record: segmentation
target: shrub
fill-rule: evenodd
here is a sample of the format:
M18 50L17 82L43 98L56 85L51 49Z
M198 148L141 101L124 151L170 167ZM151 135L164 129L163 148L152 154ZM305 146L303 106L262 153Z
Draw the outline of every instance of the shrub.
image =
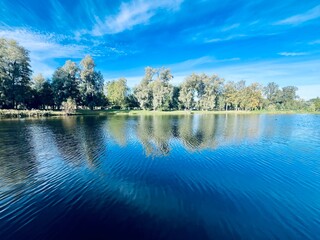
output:
M75 113L76 111L76 103L74 99L70 98L68 98L67 101L62 102L62 105L63 111L66 115L70 115Z

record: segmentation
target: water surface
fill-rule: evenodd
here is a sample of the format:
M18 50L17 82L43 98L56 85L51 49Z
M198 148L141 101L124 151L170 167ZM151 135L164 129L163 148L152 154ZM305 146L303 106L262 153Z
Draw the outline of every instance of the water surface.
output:
M97 116L39 119L0 120L0 239L202 239L317 239L320 235L320 115L188 115L184 116Z

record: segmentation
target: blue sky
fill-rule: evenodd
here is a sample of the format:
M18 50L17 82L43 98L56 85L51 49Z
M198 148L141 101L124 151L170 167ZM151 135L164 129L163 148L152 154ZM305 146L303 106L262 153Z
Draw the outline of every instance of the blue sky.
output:
M106 80L127 77L129 86L137 84L143 75L145 66L159 67L164 66L171 68L174 78L173 83L178 84L188 75L194 72L211 74L215 73L227 80L234 81L245 80L249 83L256 81L265 84L272 81L277 82L280 86L295 85L299 87L299 96L308 99L320 95L320 0L297 1L289 0L276 1L270 0L240 1L190 0L168 0L156 1L136 0L123 1L53 0L44 1L38 0L0 0L0 36L15 39L30 51L31 60L34 73L42 73L49 78L55 69L69 59L79 62L86 54L92 54L97 64L97 68L101 70Z

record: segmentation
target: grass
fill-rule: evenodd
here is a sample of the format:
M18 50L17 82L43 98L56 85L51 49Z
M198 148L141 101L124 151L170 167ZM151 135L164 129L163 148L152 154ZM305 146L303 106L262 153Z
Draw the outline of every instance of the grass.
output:
M112 115L169 115L179 115L202 114L320 114L320 112L311 112L299 110L293 111L294 110L272 111L263 110L255 111L186 111L182 110L170 111L159 111L137 110L77 110L75 114L71 115L93 115L97 116ZM0 118L11 118L34 117L41 117L58 116L62 116L66 114L62 111L40 110L8 110L0 110Z
M11 118L30 117L41 117L56 116L60 116L65 114L61 111L57 111L39 110L27 110L5 109L0 109L0 118Z
M78 109L77 114L82 115L111 115L109 114L116 115L180 115L201 114L320 114L320 112L311 112L299 110L292 110L272 111L263 110L255 111L194 111L196 110L190 111L179 110L169 111L159 111L137 110L92 110L94 111L88 110L79 110Z
M240 113L238 114L245 113L249 113L251 112L243 111L227 111L229 112L221 111L188 111L180 110L168 111L164 111L134 110L92 110L94 111L88 110L79 110L78 109L77 114L82 115L180 115L201 114L213 114Z

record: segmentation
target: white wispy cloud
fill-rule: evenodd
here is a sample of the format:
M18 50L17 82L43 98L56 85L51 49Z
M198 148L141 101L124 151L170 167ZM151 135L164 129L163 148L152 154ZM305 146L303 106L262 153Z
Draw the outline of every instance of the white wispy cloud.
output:
M309 44L313 45L318 44L320 44L320 39L317 40L309 42Z
M33 69L35 73L42 73L46 77L50 77L54 70L57 65L54 59L65 58L81 58L85 55L87 51L87 47L82 45L68 44L63 44L59 42L65 41L67 37L63 35L58 35L50 33L46 33L36 32L26 29L14 29L10 28L8 29L0 29L0 37L4 37L8 39L12 39L17 41L20 45L27 49L30 53L31 64Z
M247 37L247 35L245 34L235 34L233 35L228 36L221 38L217 38L205 39L205 41L203 42L208 43L220 42L227 41L237 39L239 39Z
M197 66L203 65L208 63L212 63L214 60L213 58L208 56L206 56L202 57L193 59L189 59L184 61L169 65L170 69L181 70L193 68Z
M223 32L232 30L237 28L241 25L238 23L233 24L228 26L223 27L221 30Z
M274 24L276 25L297 25L311 20L316 19L320 17L320 5L317 5L317 6L304 13L295 15L285 19L279 21Z
M278 55L285 56L290 56L288 57L297 56L303 56L309 54L306 52L282 52L278 53Z
M77 42L74 45L74 36L61 35L53 33L39 32L33 31L29 29L19 28L0 28L0 36L8 39L12 39L16 41L30 52L30 56L32 68L36 73L41 72L47 77L49 77L57 66L57 59L80 59L89 54L95 57L101 56L112 57L132 54L132 51L126 51L111 45L102 41L94 40L83 42Z
M210 56L204 56L198 58L190 59L172 64L167 65L169 68L177 72L181 71L185 71L191 69L198 69L202 67L200 66L208 66L208 64L212 64L230 62L238 61L241 59L237 57L232 58L218 59L215 58Z
M102 21L98 21L93 28L92 35L97 36L101 36L107 34L114 34L122 32L126 30L131 30L135 25L147 24L152 17L156 15L158 10L162 10L173 11L178 10L183 0L168 0L156 1L138 0L134 0L130 2L125 2L120 5L119 12L115 15L109 16Z
M30 51L30 55L32 59L39 60L49 59L54 58L78 58L83 57L88 47L82 45L68 44L63 44L59 43L68 37L61 35L57 35L49 33L44 33L36 32L25 29L4 29L0 31L0 37L4 37L10 39L14 39L21 45Z

